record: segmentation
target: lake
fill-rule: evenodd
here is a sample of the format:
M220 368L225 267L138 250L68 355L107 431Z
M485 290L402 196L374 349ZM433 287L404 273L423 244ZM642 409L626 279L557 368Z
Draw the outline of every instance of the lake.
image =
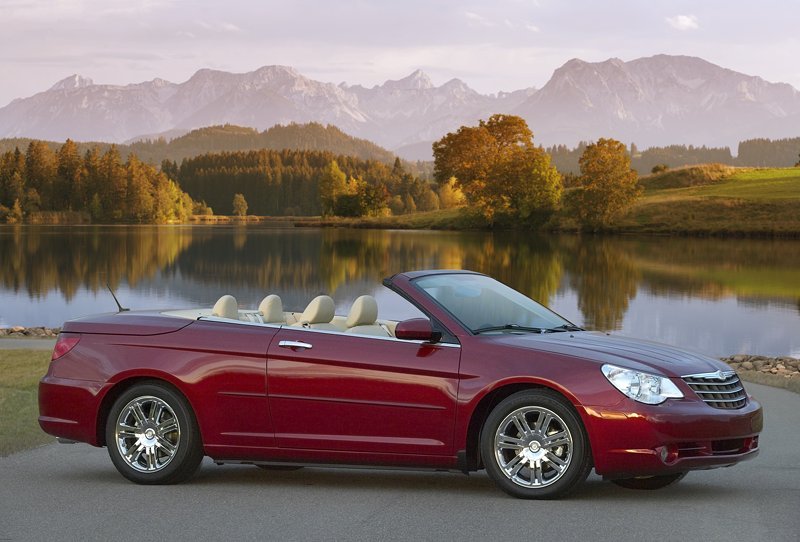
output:
M540 235L511 232L494 233L295 228L258 225L236 226L189 225L183 226L0 226L0 328L14 325L59 327L66 319L117 309L105 285L109 283L124 306L135 309L210 306L223 294L234 294L242 307L255 307L267 293L279 293L287 310L302 310L311 298L321 293L331 294L344 314L357 296L368 292L378 297L382 317L404 317L379 281L399 271L432 268L470 269L489 274L548 306L571 321L588 328L611 331L686 347L718 357L738 353L800 356L800 242L785 240L717 239Z

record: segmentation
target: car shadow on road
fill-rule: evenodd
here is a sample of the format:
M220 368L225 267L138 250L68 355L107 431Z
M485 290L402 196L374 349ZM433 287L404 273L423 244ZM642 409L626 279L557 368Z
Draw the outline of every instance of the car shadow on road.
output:
M310 489L365 490L411 492L444 491L470 495L506 497L483 471L466 476L460 473L431 471L308 467L294 471L278 471L262 470L250 465L227 465L219 466L206 462L198 473L189 483L198 486L228 486L232 487L267 486L272 489ZM621 488L592 474L587 481L569 496L569 500L612 500L621 502L673 500L677 497L688 502L718 498L739 493L737 488L688 480L657 491L640 491Z

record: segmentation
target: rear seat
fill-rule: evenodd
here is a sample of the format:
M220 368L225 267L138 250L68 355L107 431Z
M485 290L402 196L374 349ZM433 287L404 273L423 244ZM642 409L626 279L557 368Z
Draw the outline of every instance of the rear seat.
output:
M218 317L239 320L238 303L232 295L223 295L215 304L212 310L212 315Z
M313 299L301 314L284 312L281 298L277 295L269 294L261 301L257 311L240 311L237 300L231 295L222 295L211 310L212 316L229 319L268 324L287 324L292 326L356 334L389 337L393 336L393 329L395 322L383 322L377 320L378 308L376 299L369 295L362 295L355 300L347 316L336 316L334 300L326 295L320 295Z
M292 325L295 327L303 327L313 329L336 331L341 331L335 324L331 323L335 314L335 305L332 298L326 295L320 295L313 299L308 305L304 311L298 318L298 322Z
M281 298L275 294L271 294L264 298L259 305L258 309L258 313L264 323L285 324L286 322L286 317L284 313Z

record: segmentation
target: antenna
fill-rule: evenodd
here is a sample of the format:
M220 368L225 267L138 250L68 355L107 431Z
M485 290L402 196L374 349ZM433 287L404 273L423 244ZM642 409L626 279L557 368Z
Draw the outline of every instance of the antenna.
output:
M122 312L129 311L129 309L122 306L116 296L109 283L107 281L107 287L119 309L119 312Z

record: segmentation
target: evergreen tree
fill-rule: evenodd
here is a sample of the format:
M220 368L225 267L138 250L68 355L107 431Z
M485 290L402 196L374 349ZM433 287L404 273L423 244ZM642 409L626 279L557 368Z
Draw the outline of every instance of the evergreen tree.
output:
M55 155L48 145L42 141L34 140L29 143L25 156L25 176L27 189L26 194L30 213L35 205L37 210L52 210L53 187L57 174L57 164ZM36 197L31 196L35 193Z
M68 138L57 153L57 175L53 191L53 206L55 210L80 209L85 206L85 182L86 172L76 144Z

